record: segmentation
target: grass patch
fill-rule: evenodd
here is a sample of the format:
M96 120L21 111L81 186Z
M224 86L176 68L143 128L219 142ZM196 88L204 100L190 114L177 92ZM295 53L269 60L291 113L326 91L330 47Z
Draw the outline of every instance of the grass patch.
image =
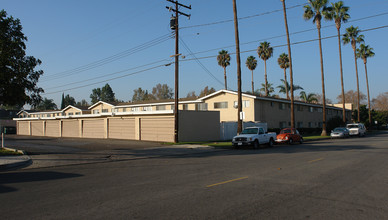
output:
M303 139L306 140L322 139L330 138L330 136L324 136L317 135L313 136L303 136Z
M214 147L221 147L219 148L228 147L232 147L232 142L214 142L210 143L203 144L206 145Z
M13 151L1 148L0 149L0 156L10 156L17 155L21 155L23 154L16 151Z

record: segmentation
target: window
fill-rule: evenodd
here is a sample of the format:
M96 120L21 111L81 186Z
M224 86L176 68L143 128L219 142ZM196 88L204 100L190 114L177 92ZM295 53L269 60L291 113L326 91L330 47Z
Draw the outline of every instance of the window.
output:
M103 114L104 113L108 112L108 109L102 109Z
M183 110L188 110L188 104L183 104L182 107Z
M166 110L166 106L164 105L158 105L160 106L156 106L156 110L158 111L159 110Z
M271 101L270 104L271 108L272 107L274 106L274 102Z
M143 107L143 111L152 111L152 107L150 106L145 106L147 107Z
M303 106L301 105L297 105L297 111L303 111Z
M318 122L318 127L321 128L322 128L323 123L322 122Z
M140 111L139 107L133 107L132 106L131 111Z
M317 108L318 113L319 112L323 112L322 108Z
M114 111L112 112L118 112L120 111L116 108L112 110Z
M314 108L313 107L309 107L309 112L314 112Z
M122 111L125 112L127 111L127 108L123 108Z
M259 134L264 134L265 133L263 129L264 128L259 128Z
M330 115L332 115L332 110L330 109L331 110L327 110L327 114Z
M313 122L308 122L308 127L311 128L313 127Z
M286 104L284 103L279 103L279 109L283 110L286 109Z
M228 108L228 102L215 102L214 105L214 109Z
M198 103L197 105L196 103L196 107L195 110L200 111L207 111L208 109L208 104L206 103Z
M297 128L302 128L303 126L303 122L297 122Z
M81 112L76 112L75 115L81 115Z
M248 100L242 100L242 107L245 108L250 107L250 101ZM238 103L237 101L234 101L234 105L237 109Z
M75 113L68 113L69 116L73 115Z
M100 113L99 109L95 109L94 111L93 109L93 114L99 114Z
M285 128L286 126L286 122L285 121L281 121L280 123L279 121L279 127L281 128Z
M46 117L51 117L51 114L47 114Z

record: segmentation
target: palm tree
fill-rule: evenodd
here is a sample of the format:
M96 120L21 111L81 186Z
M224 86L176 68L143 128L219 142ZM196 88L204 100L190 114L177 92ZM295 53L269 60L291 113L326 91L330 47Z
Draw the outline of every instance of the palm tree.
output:
M345 106L345 98L344 87L343 76L342 59L341 42L340 38L340 34L341 22L342 22L346 23L350 17L351 16L347 13L349 9L350 8L343 5L343 1L340 1L335 3L331 3L331 7L328 7L328 11L326 12L325 13L325 17L330 20L334 20L336 25L338 36L339 53L340 65L340 71L341 85L342 91L343 117L343 121L344 125L346 123Z
M285 93L290 90L290 84L284 80L282 79L279 80L284 84L282 84L276 87L279 88L279 93L287 94ZM297 85L293 85L293 87L294 91L299 90L303 90L303 88L301 86Z
M291 124L291 128L294 128L295 126L294 101L293 81L293 70L292 65L291 46L289 34L287 18L286 9L285 0L279 0L282 2L284 18L286 33L287 39L288 53L289 57L290 73L289 72L290 77L291 91L290 89L291 94L291 98L290 102L291 102L290 116Z
M360 97L359 86L358 69L357 65L356 48L356 44L364 42L364 37L363 35L359 35L360 31L357 27L352 26L348 28L347 27L346 32L343 36L343 43L346 44L351 43L354 53L355 66L356 70L357 88L357 104L358 114L357 119L359 123L360 120Z
M318 101L318 100L315 93L311 93L307 94L306 93L305 91L301 91L300 94L300 100L301 98L304 102L311 103L315 102L316 104Z
M267 83L267 84L266 86L263 82L261 85L262 87L258 90L262 93L263 92L267 92L267 95L264 96L271 96L271 92L272 93L275 91L273 87L273 84L271 83Z
M317 27L318 32L319 46L320 52L321 74L322 85L323 105L323 112L322 131L321 136L325 136L327 135L326 130L326 112L325 91L324 77L323 58L322 52L321 35L321 25L322 15L327 11L327 7L326 7L328 0L308 0L309 5L305 5L304 8L305 10L303 16L304 19L307 20L313 19L313 23L315 23Z
M290 99L289 94L289 89L287 81L286 70L290 65L288 55L284 53L281 53L278 59L278 63L281 69L282 68L284 71L284 87L287 98L288 99Z
M252 94L254 94L254 85L253 76L253 72L257 66L257 61L255 57L253 56L249 56L246 61L246 65L249 70L251 70L252 74Z
M230 65L230 62L231 58L228 52L229 51L224 50L220 50L222 51L219 51L219 55L217 57L218 65L224 68L224 74L225 86L225 90L227 90L227 82L226 71L226 67Z
M273 48L271 47L269 42L265 41L266 42L261 42L260 45L257 50L258 56L264 61L265 65L265 96L268 96L268 88L267 73L266 62L271 56L272 58L273 52Z
M369 121L370 125L372 125L371 110L370 102L369 87L367 71L367 58L372 57L376 54L373 52L373 48L369 47L369 45L365 46L364 44L361 44L359 49L357 49L357 55L356 53L357 58L359 58L363 59L365 68L366 79L367 89L368 101L368 105Z

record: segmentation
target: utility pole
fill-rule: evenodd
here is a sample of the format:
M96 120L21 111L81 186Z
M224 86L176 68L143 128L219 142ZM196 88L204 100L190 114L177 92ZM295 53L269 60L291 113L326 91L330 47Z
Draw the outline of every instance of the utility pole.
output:
M233 0L234 23L235 31L236 51L237 70L237 74L238 94L238 114L237 112L238 124L237 133L241 133L242 129L242 119L243 115L242 110L242 100L241 81L241 66L240 57L239 38L238 26L237 11L236 0Z
M188 6L181 4L177 1L171 0L166 0L176 5L174 10L172 7L165 7L170 11L176 12L175 13L175 17L172 17L175 19L171 19L172 22L170 23L171 27L171 29L175 30L175 54L173 55L175 58L175 95L174 116L174 143L178 143L179 125L179 110L178 106L179 94L179 54L179 23L178 21L179 15L183 15L189 18L190 18L191 14L186 14L178 10L178 6L181 6L187 8L191 10L191 6L192 5ZM171 23L175 20L175 24Z

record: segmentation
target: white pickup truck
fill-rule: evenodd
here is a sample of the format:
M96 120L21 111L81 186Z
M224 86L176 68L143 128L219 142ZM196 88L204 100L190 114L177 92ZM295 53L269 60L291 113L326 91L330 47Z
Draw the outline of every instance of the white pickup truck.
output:
M243 130L240 134L234 137L233 136L232 143L233 147L238 148L242 146L252 146L256 149L258 148L260 144L268 144L270 148L274 145L276 138L276 133L266 133L263 127L248 127Z

